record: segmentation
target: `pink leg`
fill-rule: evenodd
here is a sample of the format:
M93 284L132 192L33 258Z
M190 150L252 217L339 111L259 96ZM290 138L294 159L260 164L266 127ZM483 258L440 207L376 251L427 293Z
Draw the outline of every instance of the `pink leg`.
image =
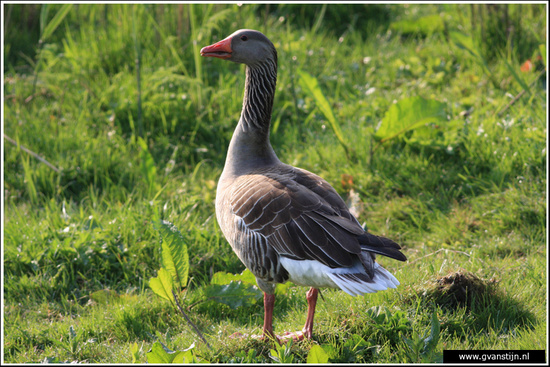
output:
M318 289L312 287L306 294L306 298L308 303L308 310L306 322L302 331L303 335L308 339L312 338L313 328L314 315L318 296Z
M251 335L252 338L257 339L266 340L275 339L280 343L279 337L274 334L272 322L273 318L273 314L275 298L275 294L268 294L264 292L264 320L263 331L262 335ZM236 332L229 337L232 338L243 338L248 337L248 334L243 334Z
M314 317L317 299L318 297L318 289L312 287L306 294L306 298L308 303L308 310L306 322L302 331L292 332L285 332L283 336L279 336L275 335L272 324L273 320L273 312L275 299L275 295L264 293L264 322L262 339L275 339L279 344L287 342L289 339L298 340L302 340L305 338L312 339ZM252 336L256 338L258 336ZM239 334L238 336L243 336Z
M275 334L274 334L272 322L273 318L273 313L275 298L275 294L270 294L264 293L264 317L263 336L270 338L276 338Z

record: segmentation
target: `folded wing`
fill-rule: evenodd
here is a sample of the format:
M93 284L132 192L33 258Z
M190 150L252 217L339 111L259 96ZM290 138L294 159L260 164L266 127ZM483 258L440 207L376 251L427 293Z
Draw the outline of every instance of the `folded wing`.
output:
M253 174L242 176L235 183L230 200L231 207L234 214L241 218L248 229L261 234L278 254L296 260L316 260L332 268L353 266L359 256L365 266L368 261L362 251L368 251L401 260L407 259L399 250L400 246L387 238L376 236L364 231L338 194L325 180L307 171L287 166L274 172L267 169L259 170ZM372 269L372 265L367 266Z

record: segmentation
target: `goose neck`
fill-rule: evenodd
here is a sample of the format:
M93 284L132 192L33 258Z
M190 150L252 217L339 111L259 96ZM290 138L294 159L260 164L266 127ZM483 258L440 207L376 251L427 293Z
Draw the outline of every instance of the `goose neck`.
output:
M280 163L269 141L270 124L276 81L276 61L256 66L246 66L246 81L242 112L239 122L231 140L224 170L226 175L232 176L242 174L258 168Z
M267 134L269 130L277 78L277 69L276 60L268 59L260 64L246 67L246 78L242 112L240 121L241 127L244 131L251 130L258 133Z

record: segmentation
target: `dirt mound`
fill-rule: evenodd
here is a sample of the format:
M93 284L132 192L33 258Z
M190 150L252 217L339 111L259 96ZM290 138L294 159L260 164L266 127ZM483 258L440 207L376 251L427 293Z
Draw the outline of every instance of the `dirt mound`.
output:
M495 295L497 282L494 278L489 280L484 280L478 277L474 274L461 269L461 270L451 273L443 277L438 278L425 290L424 295L433 299L438 305L455 308L462 306L471 307L474 302L480 302L487 298Z

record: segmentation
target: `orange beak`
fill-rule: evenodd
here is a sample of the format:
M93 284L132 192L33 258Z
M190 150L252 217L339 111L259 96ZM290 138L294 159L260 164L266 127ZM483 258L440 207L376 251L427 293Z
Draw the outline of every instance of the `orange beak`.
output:
M232 50L231 47L231 39L229 37L225 39L209 46L203 47L200 52L201 56L208 57L215 57L223 59L227 59L231 57Z

